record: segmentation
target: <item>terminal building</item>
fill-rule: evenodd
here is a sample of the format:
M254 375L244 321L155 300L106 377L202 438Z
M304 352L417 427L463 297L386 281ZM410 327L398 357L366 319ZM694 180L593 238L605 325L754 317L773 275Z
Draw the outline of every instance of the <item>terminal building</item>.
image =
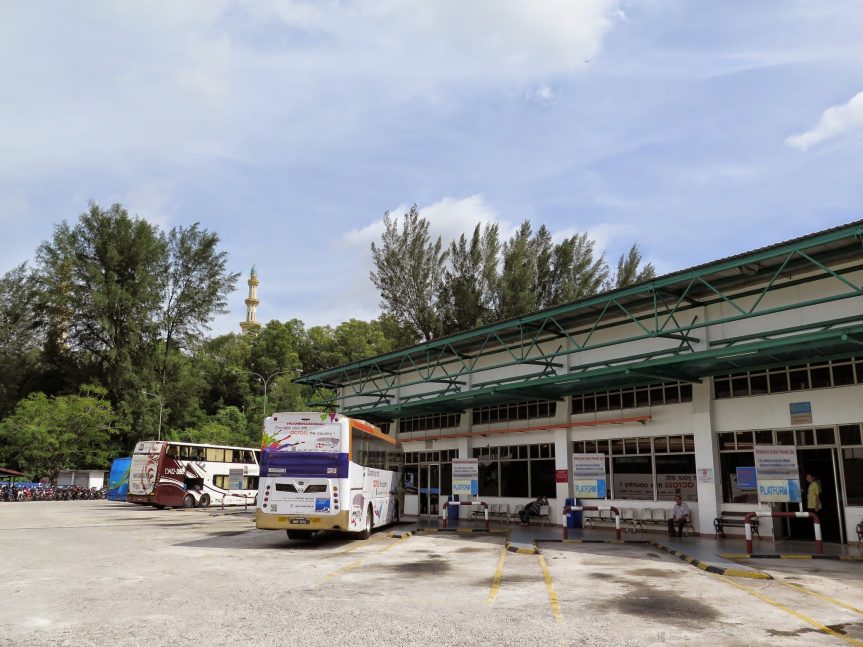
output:
M599 453L606 455L607 499L599 505L613 505L637 517L649 510L670 509L678 492L689 503L696 532L713 534L713 519L723 512L747 512L760 508L753 485L738 481L739 468L753 466L755 445L794 446L801 477L810 472L822 483L822 527L825 541L849 542L863 513L863 220L663 276L643 283L306 376L297 380L331 396L325 403L348 415L375 423L404 443L407 490L404 513L434 516L451 491L452 458L479 458L479 499L490 504L520 505L541 494L550 497L552 522L560 523L565 499L573 496L572 454ZM763 537L812 538L812 525L762 519ZM772 504L786 511L798 510L798 504Z

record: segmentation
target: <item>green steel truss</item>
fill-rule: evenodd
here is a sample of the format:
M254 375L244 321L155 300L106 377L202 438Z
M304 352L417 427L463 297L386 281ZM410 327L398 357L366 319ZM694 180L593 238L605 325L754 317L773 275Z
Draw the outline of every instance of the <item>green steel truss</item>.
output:
M849 356L863 352L863 227L863 220L858 222L675 273L647 282L372 358L301 377L295 381L312 386L315 394L308 405L336 407L340 392L354 403L343 411L377 421L432 412L448 412L517 399L559 399L568 394L666 381L697 381L708 375ZM762 319L771 315L857 298L846 306L847 316L836 319L807 312L807 323L777 329ZM761 318L764 331L707 342L707 327ZM797 287L801 295L815 281L825 281L821 292L777 305L769 297L778 290ZM646 340L666 342L652 351L627 355L627 346ZM609 358L584 363L578 354L606 347ZM494 372L516 366L520 375L495 379ZM404 390L411 387L420 394L405 395Z

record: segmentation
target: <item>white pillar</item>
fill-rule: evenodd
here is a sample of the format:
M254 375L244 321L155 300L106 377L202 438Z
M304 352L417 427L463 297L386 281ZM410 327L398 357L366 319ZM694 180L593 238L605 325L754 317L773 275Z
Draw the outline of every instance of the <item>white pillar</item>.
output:
M694 437L697 481L697 494L698 526L696 530L700 533L710 533L713 519L719 516L721 505L720 463L719 459L718 436L713 430L712 409L712 380L706 377L702 384L693 384L692 421L692 429ZM712 470L712 482L703 482L700 476L703 468Z
M571 485L572 455L570 439L570 429L555 429L554 434L555 458L555 470L566 470L567 474L567 478L565 483L556 482L556 503L550 511L551 523L561 523L561 514L566 498L571 497Z

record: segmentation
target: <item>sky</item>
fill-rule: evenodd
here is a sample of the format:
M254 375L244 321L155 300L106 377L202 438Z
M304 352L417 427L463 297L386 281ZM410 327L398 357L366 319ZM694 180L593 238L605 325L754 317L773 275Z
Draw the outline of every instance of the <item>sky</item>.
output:
M863 4L858 0L731 0L709 3L674 0L428 0L314 0L56 1L0 2L0 274L27 260L61 221L75 222L91 199L105 207L116 202L165 230L194 223L219 234L232 271L243 273L226 313L212 321L212 335L240 331L249 269L255 264L259 277L259 321L300 319L308 326L377 317L380 299L369 279L372 243L382 234L384 213L402 214L414 203L445 242L483 222L497 222L507 237L523 219L549 228L557 239L586 230L612 263L636 241L660 275L863 218Z

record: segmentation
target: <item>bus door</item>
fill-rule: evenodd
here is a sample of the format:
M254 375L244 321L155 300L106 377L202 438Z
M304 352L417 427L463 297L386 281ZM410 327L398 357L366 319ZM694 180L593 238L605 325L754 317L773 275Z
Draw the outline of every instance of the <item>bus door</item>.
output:
M436 517L440 514L439 502L440 494L440 464L424 464L419 466L419 516Z

